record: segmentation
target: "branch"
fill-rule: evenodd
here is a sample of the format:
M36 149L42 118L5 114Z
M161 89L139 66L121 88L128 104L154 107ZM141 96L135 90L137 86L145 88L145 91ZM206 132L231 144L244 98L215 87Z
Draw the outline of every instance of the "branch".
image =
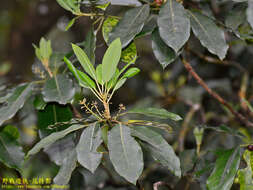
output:
M186 60L182 58L182 63L183 61L184 66L186 69L195 79L209 94L219 102L225 106L230 112L244 124L248 127L253 127L253 123L250 121L245 117L241 114L234 110L232 106L218 94L209 88L207 85L200 76L196 73L192 67Z

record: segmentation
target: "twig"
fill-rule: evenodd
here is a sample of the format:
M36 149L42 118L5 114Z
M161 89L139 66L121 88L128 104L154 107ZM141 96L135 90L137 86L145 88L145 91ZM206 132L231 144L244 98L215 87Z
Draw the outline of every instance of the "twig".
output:
M200 105L199 104L196 104L192 105L190 110L187 114L182 125L182 127L179 134L178 141L179 145L178 146L180 152L182 152L184 150L184 146L185 138L188 132L190 131L189 124L196 111L200 109Z
M244 124L248 127L253 127L253 123L250 121L245 117L241 114L234 110L232 106L218 94L209 88L208 86L203 80L195 71L192 67L186 60L182 58L182 63L183 61L184 66L186 69L195 79L209 94L219 102L225 106L230 112Z

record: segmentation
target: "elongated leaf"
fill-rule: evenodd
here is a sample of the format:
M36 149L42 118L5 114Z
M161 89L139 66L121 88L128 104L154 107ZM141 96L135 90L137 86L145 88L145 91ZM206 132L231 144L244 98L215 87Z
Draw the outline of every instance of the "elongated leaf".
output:
M164 166L168 168L171 172L175 174L176 176L181 177L181 173L180 162L179 158L176 155L173 149L164 139L161 135L154 131L149 128L141 126L135 126L131 128L131 132L132 136L136 137L144 141L150 145L148 148L153 158L159 162Z
M137 0L126 0L128 1L124 0L108 0L110 1L112 5L116 5L127 6L141 6L142 4Z
M68 76L65 75L57 75L52 78L48 80L47 81L44 85L44 87L42 91L44 101L49 102L57 102L60 104L65 104L69 103L72 99L75 93L75 88L74 88L72 80L66 77Z
M215 167L212 173L209 177L207 181L207 186L208 190L228 190L230 189L232 185L239 166L240 160L240 148L234 148L234 149L218 151L216 153L218 157L215 164Z
M109 43L118 38L120 38L122 45L123 48L127 46L142 29L147 18L148 18L149 14L149 6L147 5L143 5L143 6L131 9L128 11L127 11L123 17L116 26L117 27L114 27L112 31L109 35Z
M125 72L125 75L124 73L123 78L130 78L136 75L140 72L140 69L135 67L134 67L132 68L131 68Z
M77 157L76 150L74 149L71 151L70 151L68 155L64 158L63 163L58 173L54 179L54 183L58 185L67 185L70 180L71 176L72 173L77 166Z
M240 186L240 190L253 190L253 152L251 151L246 150L243 155L243 157L247 164L247 167L238 171L238 179Z
M66 137L61 139L57 141L53 144L52 145L45 148L44 151L45 152L47 153L50 158L50 160L54 162L55 164L59 165L63 165L64 163L64 159L68 156L69 152L73 150L75 148L75 144L73 138L74 134L73 136L72 134L67 136Z
M115 86L118 80L119 76L119 72L120 72L118 68L117 67L116 71L113 76L108 83L107 88L110 89Z
M80 12L78 1L79 0L57 0L58 4L65 9L72 12L72 13L79 12Z
M175 0L168 0L165 4L161 9L159 13L158 22L159 29L160 35L164 42L176 52L178 52L187 41L189 39L190 33L190 22L185 10L183 6Z
M0 161L8 167L16 169L20 171L21 171L21 167L23 163L24 159L24 154L21 146L20 146L15 138L16 137L11 135L11 134L4 132L6 131L1 131L0 134Z
M72 10L70 6L68 4L66 0L56 0L59 5L63 8L67 10L72 12Z
M96 73L97 79L99 84L103 84L104 83L102 77L102 64L99 64L96 68Z
M72 44L72 49L73 47L74 52L83 68L85 71L86 72L94 79L96 79L96 74L95 70L86 53L78 46L74 44Z
M224 59L226 55L228 49L228 45L226 44L224 32L223 30L217 27L217 26L211 19L204 15L196 11L188 11L189 14L191 19L191 23L192 29L195 35L200 41L202 45L208 49L208 51L216 55L221 59Z
M106 51L103 58L102 63L102 78L104 82L108 82L111 79L115 72L121 56L121 43L119 38L118 38L112 42L109 47Z
M131 133L130 129L126 126L123 126L117 125L113 127L109 133L108 138L108 146L110 159L116 171L123 177L130 182L134 184L135 184L137 180L141 174L143 169L143 158L142 151L139 145L130 134Z
M134 113L141 114L153 117L164 119L170 119L176 121L182 120L182 119L179 115L169 112L168 111L164 109L154 108L136 108L138 109L134 109L127 112L130 113Z
M157 26L157 20L158 16L155 14L151 14L144 25L144 26L142 30L136 37L136 38L140 38L151 34L155 29Z
M78 71L71 62L72 61L68 60L65 56L64 59L64 61L67 65L69 69L73 74L77 80L80 86L85 88L89 88L89 84L84 80L81 80L81 79L79 75Z
M7 98L6 105L1 106L0 109L0 126L6 121L11 118L16 114L18 110L22 108L25 102L30 96L32 92L33 86L33 84L29 83L31 84L23 84L14 89L14 90L8 99Z
M102 154L97 152L97 148L99 147L102 142L101 131L98 124L96 123L94 123L94 124L85 129L82 134L79 142L76 149L77 151L77 156L78 160L81 165L89 170L93 173L94 173L100 163L102 158Z
M247 19L250 24L253 30L253 1L249 0L248 2L247 15Z
M76 16L75 18L71 19L65 29L65 31L68 31L74 24L77 18Z
M86 125L81 125L75 124L77 125L72 125L72 126L62 131L53 133L48 136L44 138L39 142L27 153L26 157L33 155L37 153L43 148L47 147L51 145L58 140L64 137L70 133L80 129L86 127Z
M90 77L81 71L77 70L77 72L81 81L83 82L81 83L86 83L89 87L94 88L96 88L96 86L95 82L91 79L90 78Z
M153 52L156 58L159 62L163 68L164 69L171 63L176 59L176 55L174 51L174 50L167 46L161 38L158 30L155 30L152 34L152 46Z
M126 81L128 79L124 78L121 78L123 79L120 79L117 83L114 88L116 90L122 87Z
M60 122L66 122L71 120L73 116L71 109L70 110L69 106L64 106L57 104L48 104L45 109L37 112L38 121L38 125L40 138L43 138L48 135L54 132L58 132L57 131L66 129L70 125L62 125L59 130L59 128L52 129L48 129L48 126Z
M86 36L84 44L84 50L90 60L93 65L95 64L95 57L96 41L96 37L93 27L91 29Z

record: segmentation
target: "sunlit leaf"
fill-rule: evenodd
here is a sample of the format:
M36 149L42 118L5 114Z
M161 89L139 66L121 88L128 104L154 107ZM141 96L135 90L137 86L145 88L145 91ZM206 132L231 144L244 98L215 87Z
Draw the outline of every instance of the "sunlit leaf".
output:
M215 164L215 167L212 173L209 177L207 181L207 186L208 190L228 190L230 189L232 185L240 163L240 148L232 148L234 149L217 151L216 154L218 157Z
M104 82L108 82L111 79L115 72L121 56L121 43L119 38L118 38L112 42L106 51L103 58L102 63L102 78Z

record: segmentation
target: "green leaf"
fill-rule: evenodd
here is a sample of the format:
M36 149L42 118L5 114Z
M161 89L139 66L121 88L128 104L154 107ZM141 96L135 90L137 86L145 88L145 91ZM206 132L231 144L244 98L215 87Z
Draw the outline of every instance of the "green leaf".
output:
M221 59L224 59L226 55L228 49L228 45L226 43L225 38L224 31L218 27L217 26L211 19L204 15L196 11L188 11L189 14L191 19L191 24L193 32L195 35L200 41L202 45L208 49L208 51L216 55Z
M116 171L123 177L128 181L134 184L136 184L137 179L138 179L142 172L143 168L143 156L141 148L131 135L131 129L126 126L116 125L109 131L108 138L108 146L110 159Z
M43 148L45 148L51 145L58 140L61 139L70 133L80 129L86 127L86 125L80 125L76 124L64 130L50 134L50 135L44 138L39 142L27 153L26 157L28 157L37 153Z
M116 5L127 6L141 6L141 4L139 0L108 0L110 1L112 5Z
M122 78L130 78L136 75L140 72L140 69L135 67L128 69L125 73Z
M109 34L117 24L120 21L116 18L108 17L104 22L102 28L102 34L104 39L107 44L109 39Z
M51 42L50 40L46 41L48 40L44 40L46 39L42 37L40 41L40 46L39 48L40 54L42 58L42 59L47 60L49 60L52 54Z
M190 22L185 10L183 6L175 0L168 0L162 7L160 10L158 19L158 23L160 35L164 42L176 52L178 52L187 41L189 39L190 35Z
M108 134L109 126L108 125L104 125L101 129L101 133L103 141L107 147L108 144Z
M58 173L53 180L55 184L60 185L67 185L71 178L72 173L77 166L77 156L76 151L74 148L73 150L69 152L68 156L64 158L63 163Z
M216 154L218 157L215 164L215 167L212 173L209 177L207 181L207 186L208 190L229 190L233 184L234 178L236 174L239 167L240 161L240 148L232 148L234 149L217 151Z
M20 135L18 129L15 127L11 125L8 125L4 127L1 132L7 134L13 138L13 139L17 140L18 139Z
M49 102L57 102L60 104L64 104L64 105L70 102L72 99L75 93L75 88L74 88L72 80L70 79L65 75L59 74L48 80L46 82L44 85L42 92L44 101Z
M81 71L77 70L78 75L80 79L82 82L83 85L84 83L88 85L90 87L95 89L96 87L96 86L95 82L91 79L90 78L90 77Z
M1 162L8 167L16 169L21 172L21 168L23 164L24 158L24 154L21 146L20 146L15 138L17 137L12 135L11 136L8 132L2 131L0 133L0 153L1 151L0 158L0 162Z
M169 112L168 111L164 109L154 108L136 108L138 109L134 109L127 112L130 113L134 113L141 114L153 117L164 119L170 119L176 121L182 120L182 119L179 115Z
M78 0L57 0L58 4L65 9L72 12L73 13L80 12L79 3L78 5Z
M72 44L72 49L73 47L74 52L83 68L92 78L96 80L96 72L86 53L78 46L74 44Z
M102 64L99 64L96 68L96 76L99 84L104 84L102 77Z
M70 60L65 57L64 56L64 61L67 65L69 69L75 77L77 80L80 86L85 88L89 88L89 84L84 80L81 79L79 74L78 71L71 62Z
M35 98L33 103L35 108L37 109L35 110L44 110L47 104L43 99L43 97L40 93L40 95L37 95Z
M11 95L8 98L6 102L6 105L1 106L0 109L0 126L6 121L13 117L17 112L18 110L22 108L25 102L31 95L33 87L33 84L31 83L27 83L29 84L23 84L15 88Z
M77 18L76 16L75 18L71 19L65 29L65 31L67 31L72 27L75 22Z
M56 0L59 5L63 8L67 10L72 12L72 10L70 6L68 5L67 0Z
M243 155L243 157L247 164L247 167L238 171L238 179L240 186L240 190L253 190L253 177L252 179L253 173L253 152L251 151L246 150Z
M174 62L177 56L173 49L167 46L161 38L158 30L155 30L152 34L152 46L153 52L156 58L159 62L163 68L164 70L170 63Z
M107 88L108 89L110 89L114 87L118 81L119 75L120 72L118 68L117 67L116 71L113 76L108 83Z
M176 176L181 177L181 173L180 162L179 158L176 155L173 149L166 141L161 135L154 131L149 128L142 126L133 126L131 131L132 136L136 137L145 142L148 143L148 148L150 151L149 153L151 154L153 158L159 162L164 166L168 168L171 172L175 174Z
M96 8L98 8L104 11L105 11L110 4L110 2L108 2L106 3L101 5L97 5Z
M86 36L85 41L83 44L84 44L84 50L93 65L95 64L95 58L96 42L96 37L93 27L91 29Z
M248 2L247 15L247 19L249 23L250 24L252 29L253 29L253 2L250 0Z
M127 46L142 29L147 18L148 18L150 9L148 4L142 6L141 7L133 8L126 12L122 19L119 22L109 35L109 43L118 38L120 38L122 45L123 48Z
M123 78L119 80L116 84L114 88L114 90L116 90L122 87L126 81L128 79L125 78Z
M97 152L97 148L99 147L102 142L101 132L100 127L98 123L95 123L85 129L82 134L79 142L76 149L77 151L77 157L80 164L87 169L93 173L95 172L101 161L103 155L102 154Z
M154 31L157 26L157 17L159 17L155 14L151 14L144 25L144 26L141 32L135 37L136 39L139 38L149 35Z
M123 50L121 56L121 61L127 63L131 63L135 62L135 61L137 58L137 51L136 46L134 42L133 42Z
M118 38L112 42L106 51L103 58L102 63L102 78L104 82L108 82L111 79L115 72L121 56L121 43L119 38Z
M45 108L44 110L38 111L37 115L38 119L38 128L40 131L40 137L42 138L54 132L56 132L60 130L58 128L52 129L48 129L48 126L61 122L66 122L71 120L73 116L71 109L70 110L69 106L64 106L54 103L52 104L48 104ZM60 129L61 130L65 129L70 126L68 125L62 125Z

